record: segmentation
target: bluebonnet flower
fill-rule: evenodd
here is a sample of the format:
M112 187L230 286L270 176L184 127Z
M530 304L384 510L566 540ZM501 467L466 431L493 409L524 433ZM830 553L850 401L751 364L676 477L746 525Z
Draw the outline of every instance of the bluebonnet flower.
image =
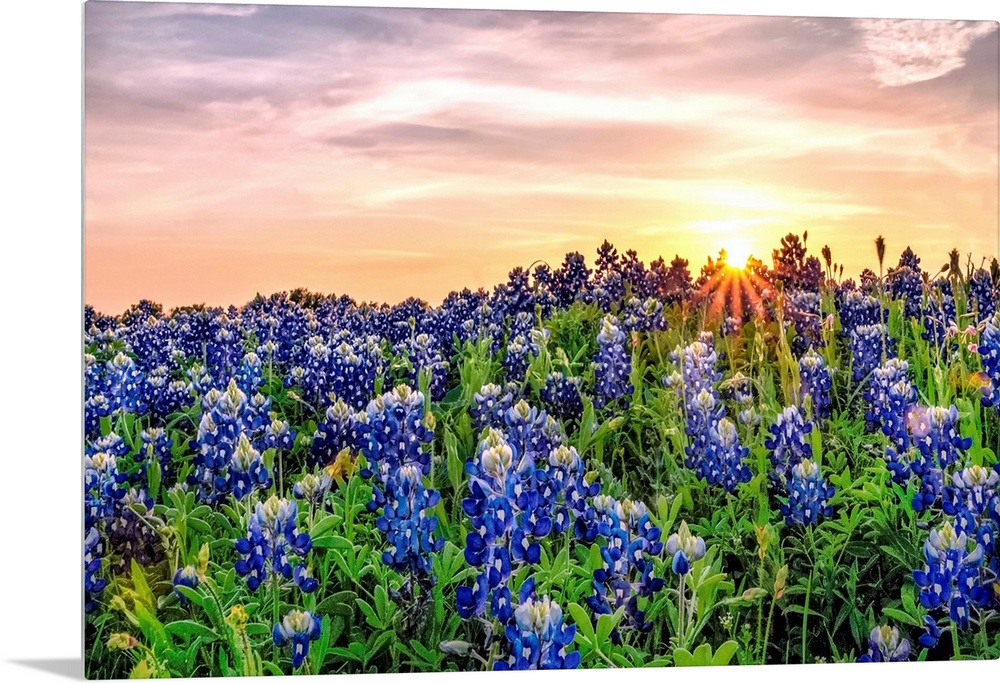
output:
M621 328L626 334L637 333L644 333L654 331L664 331L668 329L668 324L664 314L663 302L651 297L643 300L633 295L625 303L621 316Z
M922 338L941 350L946 351L951 329L957 329L957 312L951 282L944 278L939 278L932 283L929 289L927 298L921 312L924 330L922 334Z
M909 379L909 365L907 361L896 359L890 359L871 372L868 384L864 392L864 398L868 405L865 415L868 431L881 430L890 440L896 451L904 452L909 446L906 430L906 420L916 404L917 395Z
M506 439L515 450L518 457L517 465L519 469L523 461L525 466L534 466L535 462L545 458L554 446L545 431L549 417L546 413L532 406L522 398L512 406L504 415L504 431Z
M820 517L830 517L834 512L829 502L835 493L835 487L827 486L820 472L818 464L806 458L791 468L791 477L787 483L788 501L780 507L788 527L816 525Z
M304 367L296 365L289 370L283 381L284 386L287 388L298 387L311 396L317 395L318 383L314 382L310 371Z
M230 460L227 475L227 486L237 500L241 500L246 496L259 489L265 489L270 487L271 481L270 473L263 464L260 453L254 448L244 433L240 435L238 443Z
M804 404L805 397L809 397L811 406L811 414L814 419L819 420L829 418L831 414L831 398L832 380L830 372L821 356L811 349L799 361L800 396Z
M494 670L574 669L580 664L580 652L568 650L575 638L576 626L564 625L561 607L547 596L540 598L536 597L534 578L529 578L523 583L518 596L518 604L513 613L513 620L507 625L504 633L508 642L510 657L494 663Z
M98 576L102 566L102 558L104 551L104 545L97 528L93 526L89 526L84 538L84 550L83 563L84 567L85 613L92 613L97 606L97 601L107 584L107 580Z
M474 403L470 411L474 426L478 431L488 427L502 427L504 423L504 416L513 404L513 394L499 385L490 383L483 386L480 390L474 394Z
M228 490L225 470L229 464L246 423L247 403L246 395L238 388L235 381L231 381L225 393L214 389L207 392L202 401L203 412L199 424L196 438L190 442L190 448L196 452L193 462L196 471L188 477L188 483L197 487L198 496L201 501L211 504L221 501Z
M793 290L784 299L784 314L787 322L793 326L796 334L792 342L792 351L799 354L820 342L822 321L820 296L817 292Z
M626 407L634 389L628 380L632 369L631 356L625 349L626 336L619 328L615 316L607 315L602 321L601 329L597 337L598 350L594 358L595 388L595 407L602 408L623 397Z
M749 455L749 448L742 446L735 426L728 418L721 418L709 431L708 445L704 452L704 457L697 471L710 485L720 485L729 493L733 493L739 484L749 482L752 478L752 473L743 461Z
M962 438L957 431L958 409L953 405L946 407L918 407L908 415L913 442L921 456L913 462L912 467L917 476L932 468L945 469L959 460L960 453L969 449L972 444L972 437Z
M569 307L587 288L592 271L586 267L584 257L578 252L566 254L562 267L551 274L551 291L556 298L559 306L563 308ZM536 269L536 278L538 273Z
M968 628L971 607L986 606L990 597L980 580L980 570L984 554L983 546L975 542L975 546L970 552L969 547L972 542L965 533L957 533L950 522L945 521L939 528L932 530L923 548L925 563L924 570L915 570L913 574L915 583L921 590L919 596L921 604L930 611L940 608L946 608L952 623L963 630Z
M713 485L721 485L731 493L739 483L748 481L752 476L742 461L749 451L742 447L734 425L725 418L725 410L715 384L722 376L715 368L716 354L711 333L702 333L698 340L671 355L672 359L680 364L682 372L664 380L666 385L682 390L686 418L685 427L688 443L685 447L685 465L695 470L697 476ZM727 395L744 407L739 414L744 424L754 424L758 419L752 405L749 383L744 376L739 375L720 385Z
M545 385L540 392L540 397L549 413L563 420L579 419L582 415L584 409L581 390L582 384L582 379L574 376L567 376L558 371L554 371L546 377Z
M886 352L891 355L893 351L893 342L888 336L888 328L883 324L859 326L850 333L850 346L853 358L852 365L852 379L857 382L862 380L876 368L880 365L883 357L883 340L886 346Z
M403 465L386 481L385 500L381 515L376 522L376 526L385 537L390 549L382 553L382 561L401 575L405 573L421 581L432 580L429 554L441 550L444 539L434 535L438 522L431 511L440 500L440 493L424 487L420 467L413 465Z
M686 418L685 431L690 441L685 448L685 465L695 470L699 478L706 478L713 465L706 461L707 453L712 441L712 431L725 414L725 410L714 390L703 388L699 393L691 398L686 404Z
M838 297L838 311L841 323L842 334L849 339L855 331L862 327L876 326L887 322L887 315L878 299L860 290L847 290Z
M625 499L620 502L609 496L599 495L592 500L597 519L598 536L604 538L604 544L600 546L602 564L594 569L593 582L594 594L586 598L596 620L601 614L611 614L621 607L626 608L623 626L645 632L652 628L652 623L646 620L644 612L639 609L639 598L648 598L663 587L663 579L653 577L653 558L659 556L663 550L659 528L654 526L644 503ZM614 642L619 644L620 634L617 628L611 635Z
M738 371L719 385L725 398L733 403L737 413L737 422L747 428L754 428L761 423L761 417L755 403L750 379Z
M324 420L318 424L313 436L309 460L310 466L331 464L343 449L357 449L361 447L367 434L365 426L359 424L358 418L350 406L342 400L338 400L326 410Z
M423 448L433 440L433 431L430 425L432 418L425 414L425 402L423 394L405 385L400 385L370 402L364 416L364 422L359 421L359 430L364 430L361 449L367 460L367 466L359 473L366 478L374 477L372 500L367 505L369 511L375 511L385 504L383 488L391 476L403 465L416 465L425 476L430 471L430 454Z
M255 394L263 383L262 363L256 352L249 352L243 358L241 363L234 376L237 385L241 391L248 395Z
M192 389L189 383L182 380L174 380L166 383L156 396L153 408L155 415L163 419L173 413L181 411L190 405Z
M958 532L965 533L972 539L976 539L986 550L987 555L994 555L993 551L1000 522L1000 493L997 486L1000 481L1000 469L990 470L982 466L972 465L952 475L951 486L944 486L942 507L945 514L955 517L955 527Z
M523 381L530 364L529 355L537 355L540 351L538 347L532 344L528 336L519 334L512 337L507 347L507 351L503 361L509 380L517 382Z
M181 606L184 607L190 603L189 599L176 588L182 586L192 589L196 589L199 584L199 580L197 568L193 564L177 569L173 576L172 583L174 587L174 592L178 599Z
M898 267L889 274L889 290L893 299L902 299L904 303L904 316L908 318L915 318L919 317L923 292L923 284L921 272L919 265L919 260L908 247L902 256Z
M96 437L100 432L100 419L111 415L113 408L111 403L109 397L100 392L96 392L85 399L84 410L85 434L89 437Z
M105 451L97 451L84 457L85 525L91 527L101 520L113 516L117 504L125 495L127 488L121 486L126 480L126 476L117 469L117 457Z
M678 349L671 353L670 358L680 366L684 392L686 398L690 398L698 395L703 388L713 392L716 384L721 381L722 375L715 367L718 358L714 345L714 336L709 332L705 331L700 333L698 339L682 349Z
M214 317L208 324L207 339L205 350L207 366L212 374L218 378L232 377L242 358L242 345L237 323L226 314L222 313Z
M743 322L741 319L731 316L727 316L722 320L720 331L723 337L735 337L741 334L743 326Z
M870 633L868 643L868 652L858 658L858 662L901 662L909 659L911 648L908 640L900 637L899 630L895 627L891 627L887 625L873 627Z
M981 401L984 406L992 407L1000 414L1000 314L996 314L990 319L986 321L978 350L983 368L981 383Z
M236 562L235 569L240 576L247 578L247 586L253 592L269 577L281 576L291 580L293 569L288 557L290 551L302 557L311 550L311 537L306 533L299 533L296 524L297 504L273 495L264 502L258 502L254 513L250 518L247 537L235 541L235 550L244 557Z
M929 649L934 648L937 644L941 636L941 630L936 621L933 617L926 615L924 618L924 632L919 638L920 645Z
M318 475L312 473L308 473L301 478L293 487L293 495L296 499L305 500L309 505L311 509L322 505L332 486L332 478L325 473Z
M975 314L976 323L991 319L996 312L996 291L991 275L987 270L980 268L975 271L969 280L969 311Z
M247 402L240 418L240 425L243 431L255 435L254 441L256 444L261 432L270 424L270 412L271 400L258 392L250 397Z
M512 613L510 590L506 585L511 573L510 537L516 521L514 508L519 497L516 490L521 480L515 470L515 451L500 431L491 428L479 446L476 458L466 464L466 471L470 475L469 494L462 502L463 511L471 520L471 529L466 538L465 559L469 566L483 568L471 587L461 586L456 589L457 607L460 615L465 619L485 613L488 596L493 593L492 616L504 623ZM527 506L531 504L531 492L522 492L519 499ZM521 557L540 555L536 544Z
M774 469L771 475L772 484L778 493L784 492L786 482L791 477L792 469L806 459L812 459L812 446L808 440L812 431L812 423L803 420L798 407L790 406L784 408L770 428L771 436L765 440L765 446L770 452L770 459Z
M114 358L109 361L106 368L108 389L105 393L112 405L112 410L120 409L126 413L145 414L148 408L144 400L144 394L145 374L138 368L133 360L123 352L119 352Z
M550 488L556 493L562 492L563 496L562 501L553 507L551 516L554 535L559 535L572 524L578 537L588 543L593 541L596 534L596 526L593 530L594 534L589 534L588 526L593 526L594 514L593 508L588 505L587 500L600 492L600 483L587 481L584 464L575 447L560 445L551 450L548 461L549 465L548 478Z
M433 401L440 401L444 398L449 364L442 356L436 338L425 333L421 333L414 338L410 350L410 358L414 371L411 381L415 383L420 374L429 374L429 383L428 390Z
M671 558L671 568L674 573L680 576L687 575L690 571L692 563L704 557L706 550L704 539L691 533L686 522L682 520L677 532L673 533L667 540L665 548L667 556Z
M382 360L381 352L377 346L366 344L351 344L344 340L338 345L332 348L329 359L329 381L327 389L355 409L361 409L366 404L374 390L375 382ZM434 359L429 349L430 340L428 337L415 351L418 363L432 375L432 386L435 391L439 391L447 371L447 364L443 365L444 375L441 374L442 367L434 364L441 363L440 354Z
M277 450L290 451L294 445L295 439L297 434L295 430L290 429L288 422L274 417L265 429L263 444L264 449L272 448Z
M513 608L509 580L514 564L537 563L542 555L538 539L546 537L554 528L553 520L566 515L558 505L557 496L574 467L554 478L543 466L548 462L542 455L551 453L550 440L535 435L546 421L544 412L540 414L522 401L507 413L509 436L491 427L479 446L475 457L466 463L466 472L470 475L468 496L462 502L463 512L470 518L471 529L466 538L465 558L469 565L482 569L471 587L463 586L456 590L458 612L464 619L484 614L489 599L491 617L502 622L509 621ZM572 454L564 455L567 465L573 461Z
M304 564L299 564L294 568L293 575L293 580L295 584L302 592L307 594L315 592L319 586L319 582L312 574L308 567Z
M190 384L191 389L199 395L205 395L212 387L213 378L207 369L201 364L196 362L186 371L185 376Z
M172 454L173 440L168 437L164 428L152 427L141 432L140 437L142 446L136 458L143 460L147 458L154 459L158 462L163 480L165 481L173 475Z
M295 670L302 665L308 655L310 642L319 639L321 632L321 620L307 611L301 611L293 609L286 614L281 622L274 625L272 632L273 641L275 645L280 647L290 645L292 652L292 665Z
M813 256L806 257L806 251L805 240L794 234L790 233L781 239L781 248L773 251L773 277L776 282L784 283L786 289L800 289L817 292L822 281L822 267L818 259Z

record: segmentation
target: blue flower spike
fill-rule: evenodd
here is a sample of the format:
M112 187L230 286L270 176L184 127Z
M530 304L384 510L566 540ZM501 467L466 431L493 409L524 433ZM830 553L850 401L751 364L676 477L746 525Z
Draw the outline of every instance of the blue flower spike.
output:
M291 610L286 614L281 622L273 626L272 635L274 644L279 647L290 646L292 651L292 664L294 669L301 667L309 651L310 642L319 639L321 632L321 620L307 611Z

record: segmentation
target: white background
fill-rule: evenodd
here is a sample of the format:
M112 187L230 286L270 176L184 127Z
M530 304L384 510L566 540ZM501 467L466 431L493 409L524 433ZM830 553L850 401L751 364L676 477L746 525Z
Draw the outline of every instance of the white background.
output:
M0 681L54 681L81 677L81 469L80 465L82 234L81 222L82 4L74 0L19 0L5 3L0 20L0 217L1 240L0 397L0 511ZM790 2L629 2L557 1L363 2L352 3L306 2L273 4L337 4L515 9L652 11L748 14L974 19L996 19L1000 13L984 2ZM631 670L621 676L647 683L697 676L699 680L783 681L885 678L887 666L830 665L701 670ZM1000 663L892 665L890 677L958 677L958 681L999 682ZM614 675L606 670L568 675L525 674L535 683L553 677L562 682L597 682ZM457 682L460 675L409 675L405 682ZM483 675L477 681L511 681L519 675ZM338 682L385 681L385 677L363 679L344 677ZM404 682L403 675L387 676L393 682Z

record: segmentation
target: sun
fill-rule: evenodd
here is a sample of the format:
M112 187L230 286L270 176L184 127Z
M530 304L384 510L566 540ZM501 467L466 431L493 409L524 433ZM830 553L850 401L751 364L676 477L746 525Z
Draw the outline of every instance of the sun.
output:
M743 269L746 265L753 253L751 246L744 240L737 239L729 241L725 246L726 258L726 264L737 269Z

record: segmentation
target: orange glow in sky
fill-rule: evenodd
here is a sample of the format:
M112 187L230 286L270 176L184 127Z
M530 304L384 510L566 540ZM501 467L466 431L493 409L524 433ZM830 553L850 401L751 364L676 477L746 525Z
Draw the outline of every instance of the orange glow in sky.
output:
M165 304L242 304L254 296L297 287L393 303L413 294L437 304L449 290L496 285L512 267L544 260L557 267L566 251L582 251L590 265L604 238L647 261L678 254L691 260L692 273L724 247L734 263L752 253L766 263L783 234L808 230L811 254L827 243L847 276L877 265L873 239L886 236L888 266L908 244L933 274L954 246L977 260L998 255L998 38L997 23L384 9L232 5L93 3L85 4L85 300L103 312L116 314L143 297Z

